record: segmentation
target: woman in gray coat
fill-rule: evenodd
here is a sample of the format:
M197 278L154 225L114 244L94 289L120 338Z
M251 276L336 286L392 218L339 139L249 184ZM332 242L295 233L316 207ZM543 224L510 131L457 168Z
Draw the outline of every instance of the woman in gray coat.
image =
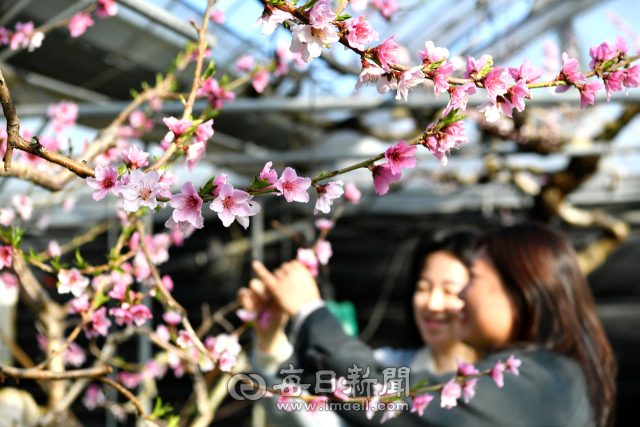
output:
M479 370L490 368L499 360L505 361L512 353L522 361L519 377L509 377L501 389L489 378L481 378L477 385L475 398L450 410L441 408L437 396L420 417L417 413L404 413L385 424L392 426L540 426L611 427L614 421L616 362L595 311L595 304L572 247L560 234L542 225L529 224L500 229L484 237L472 266L470 284L459 294L465 304L461 311L460 338L478 351L483 358L475 365ZM283 265L272 274L261 264L255 263L254 268L271 296L270 300L293 318L295 368L303 369L302 382L316 386L316 371L333 370L339 376L347 376L351 366L369 367L371 377L382 380L384 367L377 362L371 350L363 343L342 333L339 323L323 306L313 279L301 264L294 261ZM365 411L341 410L339 415L353 425L371 426L378 423L378 419L368 420ZM428 385L446 382L451 377L411 371L411 385L428 376Z

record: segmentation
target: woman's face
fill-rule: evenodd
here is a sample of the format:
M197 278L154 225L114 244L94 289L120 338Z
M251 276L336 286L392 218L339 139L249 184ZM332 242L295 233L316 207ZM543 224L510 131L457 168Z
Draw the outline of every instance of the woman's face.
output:
M427 256L426 260L414 293L413 304L414 318L423 341L433 346L458 340L459 316L463 303L458 294L467 284L469 280L469 273L465 265L449 252L437 251Z
M516 311L514 305L501 279L500 275L489 256L485 248L481 248L475 256L471 269L471 277L469 285L459 294L465 304L461 314L460 339L480 351L494 346L506 344L511 339Z

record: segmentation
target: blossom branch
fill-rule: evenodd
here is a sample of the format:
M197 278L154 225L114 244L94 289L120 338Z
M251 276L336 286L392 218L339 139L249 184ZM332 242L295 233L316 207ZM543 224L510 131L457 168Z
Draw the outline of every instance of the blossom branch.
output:
M50 381L73 379L86 377L89 378L97 378L112 372L112 368L109 365L101 367L82 369L60 372L42 371L38 371L30 369L22 369L0 365L0 378L5 375L18 379L29 379Z
M202 84L202 67L206 45L206 37L210 16L210 12L215 0L209 0L203 17L202 25L199 29L198 52L195 72L191 90L185 108L183 115L183 119L189 119L191 115L197 92ZM181 144L181 140L177 139L167 149L163 155L152 165L146 171L158 170L173 154Z

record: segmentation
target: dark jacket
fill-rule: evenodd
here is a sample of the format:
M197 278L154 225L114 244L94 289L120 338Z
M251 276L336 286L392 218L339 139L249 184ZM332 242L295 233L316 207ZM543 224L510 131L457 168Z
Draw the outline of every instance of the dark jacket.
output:
M449 410L440 407L440 398L437 394L422 416L406 411L383 425L391 427L444 426L512 427L516 426L547 427L583 427L591 425L593 416L584 374L578 362L553 352L542 350L528 350L515 348L490 354L475 365L480 370L491 368L499 359L504 361L512 354L522 361L519 377L505 372L504 388L498 388L490 377L481 377L478 382L476 396L467 404L460 398L457 406ZM372 349L360 341L346 335L338 322L326 308L320 308L310 314L300 326L295 344L296 368L304 368L303 383L311 383L310 392L315 384L315 372L322 370L333 370L338 377L348 375L347 369L355 364L359 368L370 367L371 376L382 382L384 368L373 358ZM381 415L377 414L371 421L367 419L364 411L342 411L338 413L353 426L378 426ZM428 384L438 384L451 380L452 374L436 375L426 372L410 372L410 384L414 385L429 376Z

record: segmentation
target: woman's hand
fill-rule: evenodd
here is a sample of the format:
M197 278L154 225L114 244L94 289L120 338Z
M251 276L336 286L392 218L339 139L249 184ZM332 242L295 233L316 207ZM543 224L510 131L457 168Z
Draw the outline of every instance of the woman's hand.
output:
M264 284L258 279L252 279L249 284L249 288L241 288L238 292L238 299L244 309L258 313L258 318L255 323L254 329L256 333L258 347L260 351L271 354L277 354L280 347L287 342L287 338L284 329L289 317L280 307L266 290Z
M252 265L258 277L262 282L267 291L282 310L290 316L295 316L303 305L309 302L321 299L317 284L307 268L300 261L293 260L282 265L272 273L259 261L254 261Z

